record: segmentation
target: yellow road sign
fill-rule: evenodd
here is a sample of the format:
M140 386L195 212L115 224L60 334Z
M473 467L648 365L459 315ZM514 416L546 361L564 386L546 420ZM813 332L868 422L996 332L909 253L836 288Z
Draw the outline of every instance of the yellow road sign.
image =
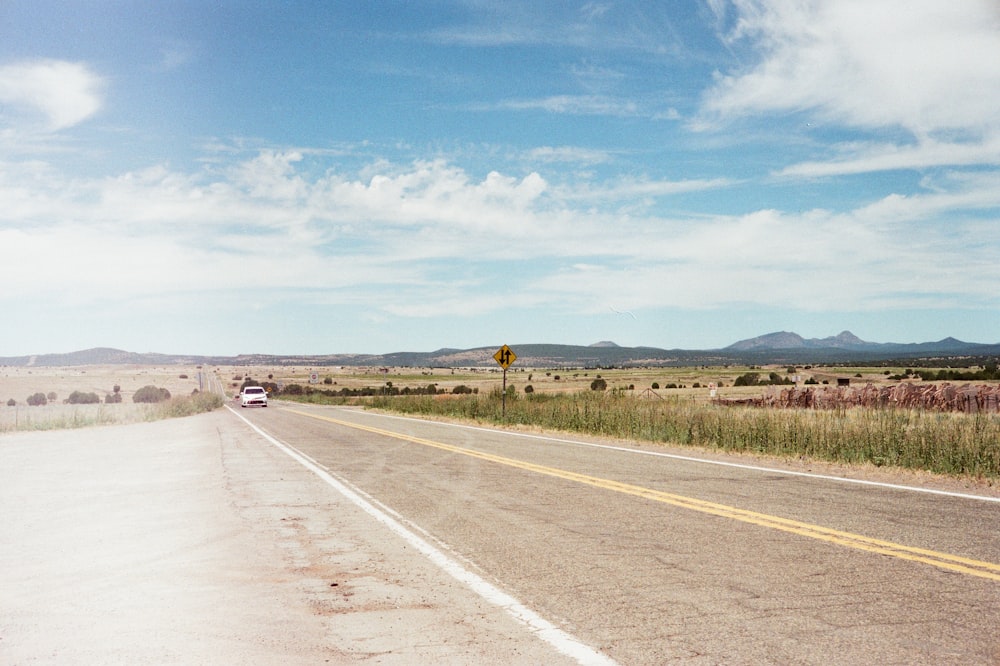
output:
M505 370L512 364L513 364L517 357L515 353L505 344L492 356L500 366Z

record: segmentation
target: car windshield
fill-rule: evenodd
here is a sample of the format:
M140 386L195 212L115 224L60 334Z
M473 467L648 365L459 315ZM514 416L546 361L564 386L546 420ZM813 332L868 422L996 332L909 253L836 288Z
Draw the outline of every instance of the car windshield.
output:
M245 390L245 393L250 394L260 394L265 392L262 388L249 388Z

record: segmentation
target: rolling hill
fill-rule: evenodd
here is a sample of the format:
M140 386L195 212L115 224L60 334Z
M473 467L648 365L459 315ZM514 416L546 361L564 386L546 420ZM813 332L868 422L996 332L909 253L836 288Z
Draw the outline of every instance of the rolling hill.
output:
M663 349L651 347L622 347L610 341L603 341L587 346L551 344L525 344L511 345L518 357L517 364L522 367L595 367L723 365L756 364L882 363L897 360L903 363L920 359L974 359L1000 356L1000 344L967 343L950 337L935 342L913 343L877 343L864 341L848 331L822 339L806 339L795 333L782 331L742 340L722 349L708 350ZM244 354L233 356L209 356L138 353L109 348L97 348L68 353L10 357L0 357L0 366L69 366L119 364L132 365L325 366L444 367L491 367L496 364L492 357L499 345L468 349L445 348L430 352L400 352L385 354L274 355L262 354Z

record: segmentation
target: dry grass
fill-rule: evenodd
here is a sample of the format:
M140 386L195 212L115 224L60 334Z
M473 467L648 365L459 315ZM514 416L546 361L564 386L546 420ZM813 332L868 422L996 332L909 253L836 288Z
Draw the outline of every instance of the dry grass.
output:
M179 366L137 366L108 365L104 366L46 367L0 367L0 431L74 428L95 425L131 423L183 415L208 408L206 404L192 402L188 397L199 388L199 368ZM154 385L168 390L175 399L168 403L153 405L133 403L132 397L137 390L146 385ZM102 404L72 405L63 403L73 391L98 394ZM55 400L41 406L28 406L27 397L36 393L55 394ZM105 396L112 394L115 384L120 387L122 403L104 404ZM16 402L13 407L6 404L12 399Z
M737 377L748 372L756 372L765 378L772 371L785 377L787 369L784 365L751 368L747 366L711 367L603 369L528 368L515 364L507 372L507 384L520 393L530 384L535 393L553 394L574 393L589 389L592 382L599 377L607 382L608 390L623 390L638 395L652 389L654 383L660 386L655 391L659 397L677 397L709 401L708 383L722 386L719 397L758 397L765 389L758 387L732 387ZM499 366L483 368L423 368L401 367L378 368L343 366L319 367L297 366L226 366L215 369L229 395L233 395L244 377L249 376L255 380L309 386L311 373L316 373L318 382L311 387L322 390L377 388L390 383L397 388L423 388L432 383L446 392L461 384L485 394L502 385L503 374ZM896 374L902 372L903 368L814 368L806 369L799 367L798 372L804 379L810 377L836 385L838 378L850 378L853 382L889 383L886 373ZM678 388L665 388L674 383Z
M622 394L586 391L575 394L518 396L508 400L504 411L497 393L442 400L437 396L402 396L371 399L370 405L388 410L461 419L485 423L520 425L636 441L702 447L726 452L809 458L837 463L864 464L919 470L962 477L1000 479L1000 416L993 414L950 414L914 410L857 408L836 410L766 409L724 407L697 401L675 398L653 401Z

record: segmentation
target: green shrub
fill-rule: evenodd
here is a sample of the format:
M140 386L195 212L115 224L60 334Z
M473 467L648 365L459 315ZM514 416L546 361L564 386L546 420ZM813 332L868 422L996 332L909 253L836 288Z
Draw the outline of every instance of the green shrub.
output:
M169 391L164 388L159 388L152 385L148 385L138 389L132 398L135 403L156 403L167 400L171 397Z
M47 404L47 399L44 393L39 392L34 394L33 394L27 398L27 404L31 406L41 406Z
M70 404L100 404L100 397L94 392L86 393L79 391L73 391L66 401Z
M592 381L589 388L593 391L602 391L606 390L607 386L607 381L599 377Z
M7 406L14 407L12 406L16 406L16 401L12 398L7 401Z
M105 404L114 404L122 402L122 395L118 392L111 394L107 394L105 398Z

